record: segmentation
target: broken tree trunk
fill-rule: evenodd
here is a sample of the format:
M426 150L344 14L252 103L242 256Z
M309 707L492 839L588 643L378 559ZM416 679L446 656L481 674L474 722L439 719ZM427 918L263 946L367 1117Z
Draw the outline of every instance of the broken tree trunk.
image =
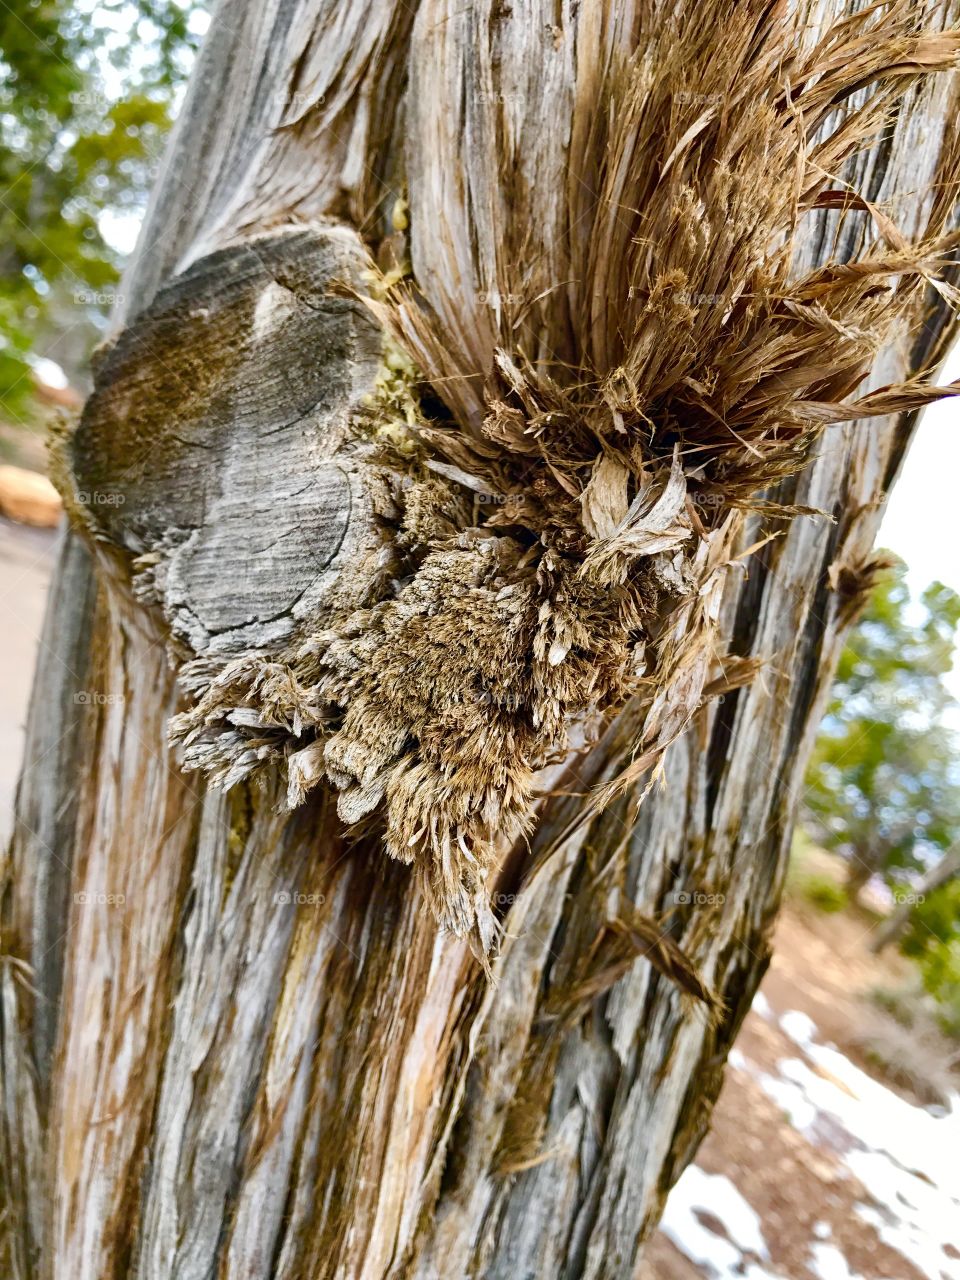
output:
M580 5L222 4L170 147L82 425L59 445L60 480L72 512L42 643L2 907L2 1114L5 1274L34 1278L631 1277L671 1186L704 1135L729 1048L766 966L805 759L837 655L865 584L880 508L914 430L916 395L881 396L856 411L888 414L854 426L835 407L863 378L882 388L937 364L953 331L941 293L901 293L903 278L933 279L944 263L940 245L913 253L954 200L955 163L953 46L928 33L958 14L926 3L895 7L896 32L835 27L810 70L804 51L852 6L715 6ZM721 346L732 331L741 345L671 393L641 397L638 383L678 334ZM750 371L755 326L800 343L807 366L786 373L769 345ZM795 164L783 226L746 200L776 200L775 164ZM892 297L900 308L879 356L875 323ZM754 430L771 403L786 426ZM753 392L727 395L734 372Z

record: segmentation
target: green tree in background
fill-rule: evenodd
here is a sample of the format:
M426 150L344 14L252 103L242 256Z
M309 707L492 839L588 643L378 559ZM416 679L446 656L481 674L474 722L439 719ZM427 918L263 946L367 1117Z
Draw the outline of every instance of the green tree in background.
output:
M893 888L909 886L910 874L924 871L941 858L960 836L960 774L955 737L944 722L944 713L955 703L942 679L952 666L955 630L960 619L960 596L939 582L929 585L918 604L912 604L902 562L881 579L841 658L831 700L809 768L805 801L805 825L823 846L842 855L848 862L848 887L853 898L873 875L882 874Z
M32 415L31 356L45 355L59 362L72 382L83 384L85 361L112 303L123 257L104 235L105 220L141 212L176 97L191 63L205 6L182 0L9 0L0 6L0 414L6 423L29 421Z
M933 893L922 897L915 907L901 944L901 950L918 964L926 990L936 999L939 1007L939 1018L945 1030L960 1038L960 879L953 878Z

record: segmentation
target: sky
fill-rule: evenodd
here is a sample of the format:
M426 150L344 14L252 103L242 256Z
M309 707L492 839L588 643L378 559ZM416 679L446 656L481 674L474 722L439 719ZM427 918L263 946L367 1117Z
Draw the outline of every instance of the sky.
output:
M932 404L924 411L898 481L892 488L877 540L877 547L889 548L906 562L912 596L916 597L931 581L938 580L960 592L960 447L960 397ZM951 353L938 380L941 384L960 379L960 344ZM960 665L955 661L948 683L955 697L960 698Z
M129 90L131 78L135 79L138 67L137 44L133 46L133 64L122 71L112 65L109 56L112 47L127 47L130 40L130 29L139 21L143 31L144 47L142 57L145 66L149 61L148 42L156 39L156 28L147 19L140 19L135 6L127 5L117 10L107 10L96 0L76 0L76 8L88 14L91 24L102 31L103 41L98 60L98 68L106 95L113 100L121 100ZM105 240L121 253L130 254L134 249L142 218L134 211L103 210L98 217L99 229ZM202 36L209 26L210 13L202 10L192 10L188 19L189 30L196 36ZM180 90L172 108L174 116L185 89L185 84Z
M878 545L888 547L902 557L909 566L912 587L920 590L935 578L960 591L960 532L957 515L960 504L960 403L959 399L946 399L925 409L902 472L890 495L878 538ZM960 350L959 346L952 351L938 382L943 384L960 378Z

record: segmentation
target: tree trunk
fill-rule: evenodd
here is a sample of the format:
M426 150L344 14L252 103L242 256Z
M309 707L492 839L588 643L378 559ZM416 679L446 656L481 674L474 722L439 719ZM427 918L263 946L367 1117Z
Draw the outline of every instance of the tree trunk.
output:
M932 866L909 892L904 892L886 920L877 928L871 943L871 949L876 955L885 947L900 939L905 932L918 906L924 902L925 898L960 875L960 845L946 852L940 860Z
M665 24L668 10L630 4L341 3L231 0L214 18L125 283L119 337L99 359L98 392L68 451L76 530L65 535L41 647L3 899L2 1098L4 1273L22 1279L392 1277L631 1277L671 1187L704 1136L730 1047L766 966L808 748L867 568L882 505L916 425L914 411L829 428L801 471L774 487L772 498L832 514L722 525L741 552L778 531L723 581L715 635L757 679L706 703L702 670L687 715L656 741L666 752L657 786L641 766L599 812L585 793L618 777L636 752L636 710L607 716L587 745L541 772L486 880L503 936L493 950L470 868L444 874L385 856L382 822L353 825L370 799L342 766L341 812L328 782L286 809L287 774L305 788L314 757L247 777L244 751L271 756L283 725L236 749L230 727L206 738L190 717L220 657L263 653L345 590L342 565L364 565L364 591L382 575L376 460L341 440L346 416L381 393L379 312L329 284L336 273L363 291L363 233L387 273L410 253L413 281L454 335L463 311L499 317L512 262L535 263L522 290L564 289L586 257L577 235L596 211L567 166L600 118L598 91ZM903 93L880 138L845 161L844 180L920 238L954 153L954 74L921 75L927 54L906 44ZM880 387L938 362L954 330L935 293L876 360L871 383ZM825 200L794 229L798 270L860 253L865 225ZM565 294L538 333L524 320L528 356L611 303L601 291L574 306ZM194 762L227 773L228 789L180 768L165 735L176 712ZM846 9L800 5L811 31ZM910 17L934 25L957 16L918 2Z
M851 902L855 903L859 900L860 894L877 871L877 867L859 855L854 854L847 867L846 886L847 893Z

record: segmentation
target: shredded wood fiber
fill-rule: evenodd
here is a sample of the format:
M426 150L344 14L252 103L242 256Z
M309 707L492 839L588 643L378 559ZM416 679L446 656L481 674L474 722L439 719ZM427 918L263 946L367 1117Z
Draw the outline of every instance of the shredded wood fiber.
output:
M869 7L812 42L785 4L708 2L650 23L632 61L598 71L590 94L572 109L565 185L553 193L566 227L563 273L530 252L530 216L523 183L482 210L465 201L462 226L419 230L451 241L449 279L421 279L396 271L364 291L357 273L344 281L389 335L375 387L351 411L343 447L370 498L372 526L341 586L275 641L238 652L186 641L173 625L188 706L171 727L185 762L227 785L282 760L293 806L322 781L337 787L344 822L382 821L388 855L415 865L438 921L490 950L497 927L488 902L498 849L515 841L529 821L535 773L579 732L632 701L638 727L631 767L593 799L598 806L650 771L707 697L717 692L718 619L725 573L740 549L747 514L770 509L758 494L802 466L826 424L908 410L952 391L914 382L853 398L881 347L916 321L928 287L956 300L946 276L959 242L952 223L960 165L955 147L920 234L911 240L840 177L848 159L877 133L918 76L957 66L960 35L917 32L907 3ZM820 207L862 224L860 255L806 272L795 263L794 236L801 218ZM477 134L506 154L507 111L487 94ZM475 257L474 219L492 220L496 262ZM150 598L161 598L155 564L140 548Z

